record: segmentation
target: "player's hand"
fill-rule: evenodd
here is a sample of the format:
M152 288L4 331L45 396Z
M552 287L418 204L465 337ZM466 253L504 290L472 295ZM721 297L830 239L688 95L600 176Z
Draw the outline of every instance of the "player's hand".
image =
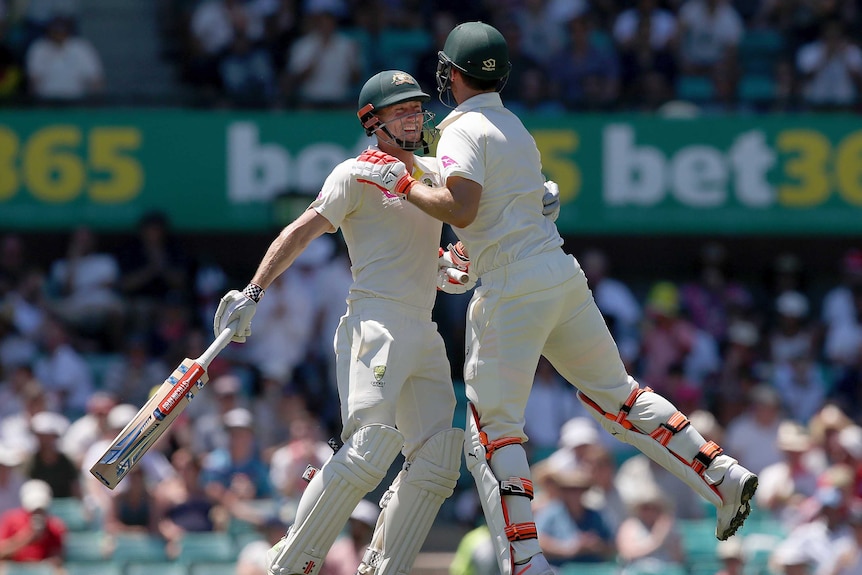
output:
M214 317L213 324L214 333L217 338L223 330L233 322L237 322L236 330L231 341L240 343L244 343L247 337L251 335L251 322L256 310L256 302L237 290L231 290L222 297Z
M555 222L559 216L561 204L559 194L559 187L555 182L549 180L544 183L544 187L545 191L542 199L543 203L543 215L548 218L553 222Z
M395 157L378 150L368 149L358 156L350 171L351 176L358 182L373 185L382 191L387 198L398 198L406 200L410 190L417 182L407 171L406 165Z
M437 287L439 291L452 294L462 294L476 286L477 278L470 272L470 261L462 245L459 241L456 245L450 244L446 250L439 248Z

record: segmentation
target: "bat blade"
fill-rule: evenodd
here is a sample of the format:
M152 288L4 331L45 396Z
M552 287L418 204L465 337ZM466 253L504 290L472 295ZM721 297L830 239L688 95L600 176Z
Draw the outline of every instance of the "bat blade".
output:
M204 386L208 380L206 369L197 361L186 358L118 435L102 456L90 469L91 473L110 489L114 489L148 450L152 447L182 412L192 398L195 390Z

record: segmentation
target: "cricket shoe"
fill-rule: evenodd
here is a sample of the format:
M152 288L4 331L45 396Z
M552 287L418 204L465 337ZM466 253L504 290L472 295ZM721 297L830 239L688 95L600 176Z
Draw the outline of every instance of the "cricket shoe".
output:
M554 571L542 553L538 553L530 558L526 563L514 565L513 575L554 575Z
M750 513L751 509L750 501L754 495L758 485L758 478L755 474L738 464L732 464L721 481L716 487L724 503L717 509L717 522L715 534L718 540L725 540L736 533Z

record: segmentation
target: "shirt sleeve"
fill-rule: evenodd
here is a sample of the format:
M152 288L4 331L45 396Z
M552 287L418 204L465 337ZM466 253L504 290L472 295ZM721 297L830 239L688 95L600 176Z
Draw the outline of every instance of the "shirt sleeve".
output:
M336 229L340 227L345 217L359 207L360 195L354 192L360 185L354 183L348 170L354 160L351 159L336 166L325 181L320 192L310 207L326 218Z
M454 124L449 126L443 131L437 150L441 171L441 175L444 182L451 176L457 176L465 178L484 186L485 174L485 167L484 156L482 152L481 140L484 135L478 137L470 134L463 128Z

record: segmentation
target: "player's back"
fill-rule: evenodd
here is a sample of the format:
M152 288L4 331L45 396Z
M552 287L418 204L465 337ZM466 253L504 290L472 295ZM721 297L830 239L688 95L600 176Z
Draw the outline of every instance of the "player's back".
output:
M563 244L555 225L542 215L542 199L545 179L541 170L541 158L533 138L518 117L502 106L498 94L484 94L473 98L489 105L474 108L458 118L443 130L439 150L447 150L447 141L461 140L452 146L455 150L466 141L472 142L479 157L475 165L465 169L473 173L451 173L479 182L483 187L477 218L471 224L456 231L468 247L475 270L480 276L485 272L558 247Z

